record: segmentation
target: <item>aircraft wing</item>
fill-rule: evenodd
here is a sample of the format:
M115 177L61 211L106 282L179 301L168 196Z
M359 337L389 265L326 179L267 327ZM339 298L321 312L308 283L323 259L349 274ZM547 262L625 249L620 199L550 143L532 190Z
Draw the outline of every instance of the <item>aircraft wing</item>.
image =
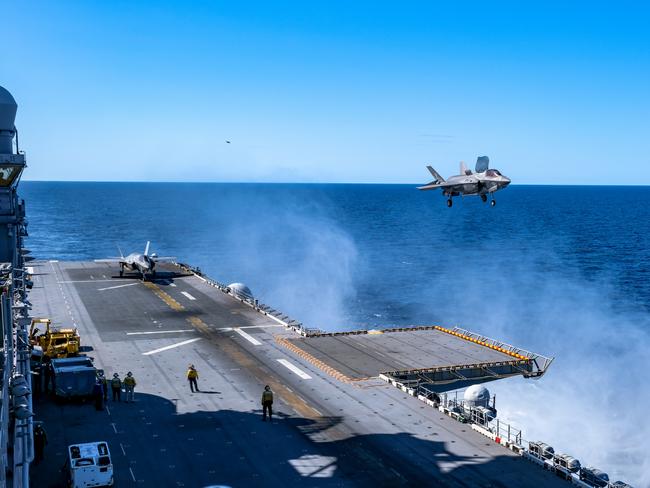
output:
M177 259L176 257L168 256L157 256L153 257L152 255L151 259L156 262L172 262L176 260Z
M434 181L423 186L417 187L418 190L429 190L441 188L445 188L456 185L452 183Z
M124 262L124 258L114 257L116 258L109 258L99 259L95 259L94 262L99 263L117 263Z

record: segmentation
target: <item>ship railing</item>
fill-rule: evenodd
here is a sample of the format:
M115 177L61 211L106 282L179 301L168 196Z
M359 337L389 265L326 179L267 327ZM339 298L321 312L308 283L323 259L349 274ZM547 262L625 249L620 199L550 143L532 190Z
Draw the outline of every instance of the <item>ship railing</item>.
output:
M524 356L532 361L534 367L526 377L539 377L543 375L551 364L553 359L512 345L507 343L478 334L459 327L454 327L451 332L459 333L476 341L487 344L496 348L506 349L510 354Z
M497 443L501 443L505 442L510 447L514 447L524 449L524 442L522 436L522 431L509 423L503 421L496 416L486 415L485 410L468 405L465 401L458 398L459 391L455 389L453 397L450 392L440 393L426 385L420 385L418 392L418 398L424 400L447 413L458 420L466 421L480 427L485 432L486 431L493 435L494 439Z
M12 365L12 360L13 354L12 349L13 339L12 335L13 333L11 324L7 325L3 319L2 324L2 346L0 354L1 366L1 376L0 381L2 381L1 389L0 408L0 466L4 467L8 467L8 455L7 446L10 444L9 439L9 411L10 407L9 384ZM6 482L6 468L0 471L0 486L5 486Z
M443 385L454 383L476 382L504 378L516 375L529 376L533 370L532 361L528 359L512 359L514 360L483 362L426 368L383 372L382 375L396 381L418 389L434 384Z

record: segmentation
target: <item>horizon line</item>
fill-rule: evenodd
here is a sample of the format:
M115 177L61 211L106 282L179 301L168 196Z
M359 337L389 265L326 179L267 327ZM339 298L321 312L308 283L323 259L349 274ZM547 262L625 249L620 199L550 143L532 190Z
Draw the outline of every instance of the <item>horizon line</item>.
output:
M352 182L338 181L325 182L301 181L297 182L287 181L267 182L269 181L204 181L170 180L153 181L133 180L128 181L122 180L48 180L26 179L21 178L20 182L41 183L110 183L133 184L229 184L245 185L247 184L254 185L288 185L292 184L299 185L355 185L398 186L421 186L422 182L410 183ZM578 183L512 183L508 186L566 186L595 187L648 187L650 184L634 184L630 183L610 184Z

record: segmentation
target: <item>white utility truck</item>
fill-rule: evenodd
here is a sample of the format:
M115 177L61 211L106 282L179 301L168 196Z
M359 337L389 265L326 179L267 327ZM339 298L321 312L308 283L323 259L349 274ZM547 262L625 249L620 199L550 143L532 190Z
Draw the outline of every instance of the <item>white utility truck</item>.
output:
M68 447L69 486L73 488L80 488L112 486L114 482L113 473L113 467L107 442L91 442L93 443L73 444Z

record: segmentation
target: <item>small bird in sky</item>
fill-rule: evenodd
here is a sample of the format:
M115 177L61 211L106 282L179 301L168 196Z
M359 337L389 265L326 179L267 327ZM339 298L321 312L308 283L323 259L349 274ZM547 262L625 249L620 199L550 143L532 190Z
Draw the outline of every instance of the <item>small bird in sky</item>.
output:
M229 144L232 142L228 140L224 141L228 144Z

